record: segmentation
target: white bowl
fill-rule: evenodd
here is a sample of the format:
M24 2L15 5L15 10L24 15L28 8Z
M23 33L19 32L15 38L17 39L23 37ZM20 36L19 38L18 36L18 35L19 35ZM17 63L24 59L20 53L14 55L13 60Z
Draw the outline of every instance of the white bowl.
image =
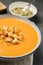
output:
M32 29L33 27L36 32L38 36L38 39L37 44L33 49L33 50L28 53L24 54L25 55L15 56L0 56L0 57L4 57L9 59L10 57L10 59L13 58L15 59L16 57L16 59L21 57L22 58L25 56L33 54L33 53L39 46L41 42L41 33L39 29L34 22L26 19L24 19L17 17L14 16L13 18L16 18L24 21L24 23L26 23L30 25L31 27L32 25ZM12 18L12 16L8 16L7 18L11 18L10 17Z
M28 3L27 2L17 1L19 2L14 2L9 5L9 10L11 14L24 18L31 18L37 14L37 8L32 4L31 3L30 10L34 13L30 16L26 16L18 15L13 12L12 13L12 9L16 7L20 7L24 8Z

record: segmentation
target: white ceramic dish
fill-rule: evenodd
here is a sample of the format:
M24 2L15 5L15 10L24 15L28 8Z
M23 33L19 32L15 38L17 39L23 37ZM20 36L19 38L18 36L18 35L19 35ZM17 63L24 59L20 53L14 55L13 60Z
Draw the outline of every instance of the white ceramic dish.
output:
M37 8L32 4L31 3L30 10L34 13L30 16L24 16L18 15L13 12L12 13L12 9L16 7L20 7L24 8L27 4L27 2L23 2L19 1L21 2L14 2L9 5L9 10L11 14L24 18L31 18L37 14Z
M37 33L38 37L38 41L36 46L35 49L34 47L32 51L23 55L19 56L2 56L0 57L11 58L9 59L14 58L21 58L25 56L30 55L38 48L41 42L41 33L39 29L34 22L30 21L31 20L24 19L17 17L14 18L21 19L26 23L30 24L35 30ZM8 17L10 16L7 17L10 18L12 16Z

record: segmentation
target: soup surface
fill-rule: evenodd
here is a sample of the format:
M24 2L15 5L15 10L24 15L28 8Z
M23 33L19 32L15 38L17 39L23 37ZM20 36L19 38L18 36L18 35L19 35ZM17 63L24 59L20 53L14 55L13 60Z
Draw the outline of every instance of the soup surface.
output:
M19 56L29 53L36 47L38 40L38 36L36 32L33 27L29 24L25 23L25 21L19 19L13 18L0 18L0 28L2 28L4 26L11 27L12 26L17 29L20 29L23 34L24 38L25 39L18 44L10 45L12 44L7 45L7 43L10 43L8 42L4 42L4 40L2 39L0 39L0 56Z

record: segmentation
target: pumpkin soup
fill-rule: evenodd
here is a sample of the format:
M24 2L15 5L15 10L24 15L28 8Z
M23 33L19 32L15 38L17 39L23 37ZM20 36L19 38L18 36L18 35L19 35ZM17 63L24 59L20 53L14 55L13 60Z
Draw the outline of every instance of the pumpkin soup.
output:
M0 18L0 56L19 56L29 53L36 47L38 40L38 36L36 31L35 30L30 24L26 23L25 22L25 21L19 19L13 18Z

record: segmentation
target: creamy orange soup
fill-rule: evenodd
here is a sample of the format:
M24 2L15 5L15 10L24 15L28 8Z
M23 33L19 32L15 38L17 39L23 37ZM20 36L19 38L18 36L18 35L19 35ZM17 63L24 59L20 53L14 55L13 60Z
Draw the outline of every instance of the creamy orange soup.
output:
M29 26L31 25L23 22L25 21L14 18L0 18L0 28L4 26L11 27L12 26L21 30L24 35L24 41L22 41L18 44L14 45L6 45L4 44L8 44L4 42L3 39L0 39L0 56L19 56L29 53L36 47L38 40L38 36L36 32L32 26ZM9 43L9 42L8 41L8 43Z

